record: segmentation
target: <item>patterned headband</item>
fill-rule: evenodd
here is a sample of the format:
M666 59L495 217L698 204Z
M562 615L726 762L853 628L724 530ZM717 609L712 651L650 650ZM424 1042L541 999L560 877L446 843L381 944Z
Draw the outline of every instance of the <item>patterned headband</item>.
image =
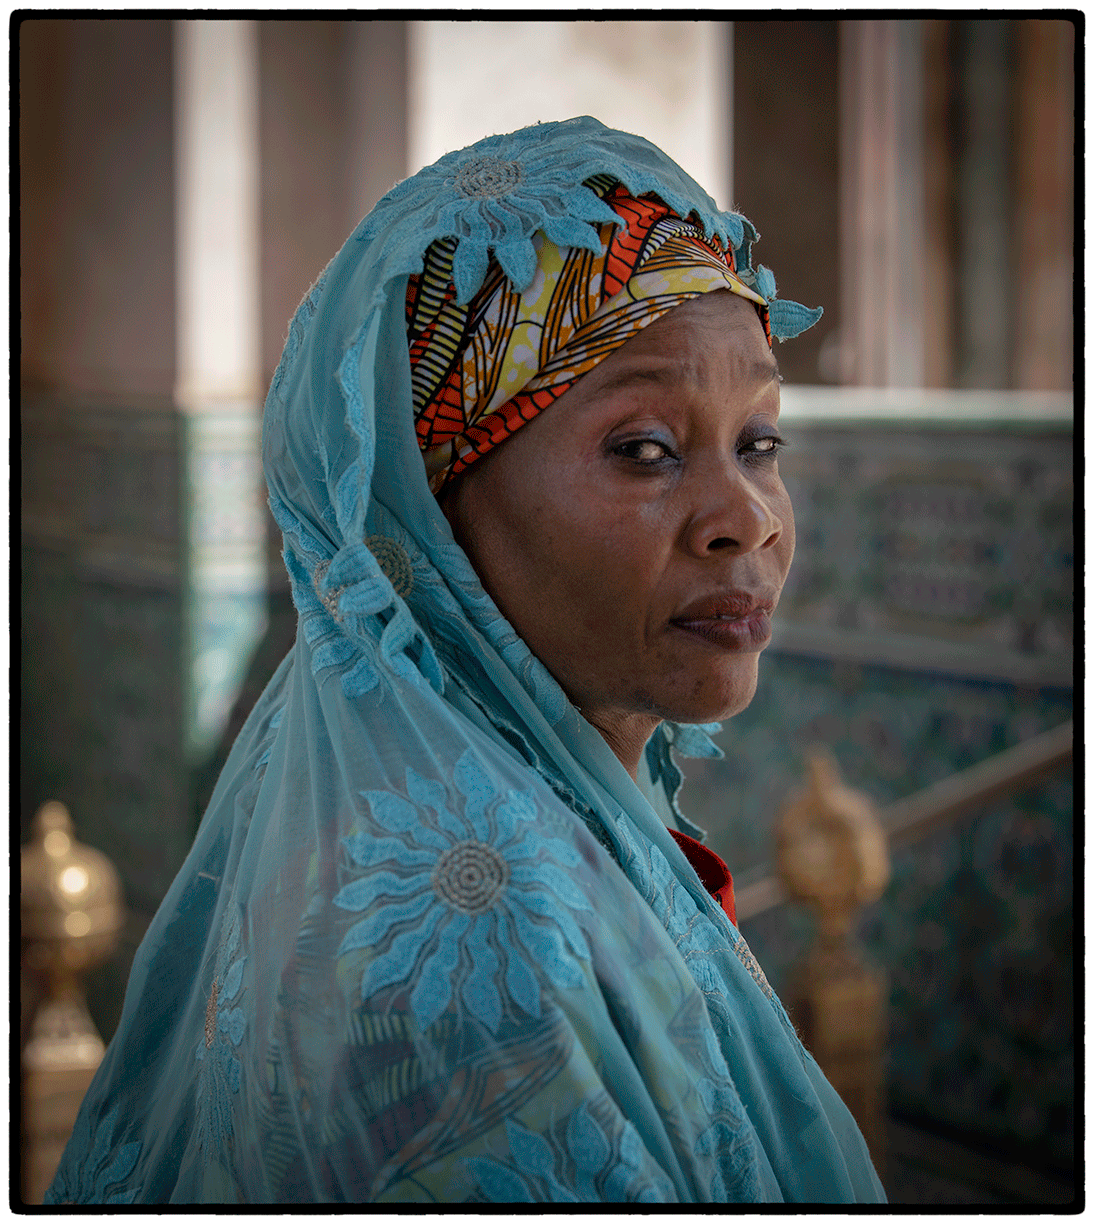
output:
M767 300L738 276L732 247L707 237L699 224L681 218L655 196L634 197L612 177L601 174L585 183L615 212L619 222L599 224L600 251L557 246L540 232L531 238L539 261L531 284L519 294L496 262L492 260L483 285L465 305L458 305L453 279L456 239L438 239L427 249L422 274L409 277L406 312L416 430L432 489L437 494L446 482L551 404L588 372L642 329L684 301L723 288L755 302L770 345L771 337Z

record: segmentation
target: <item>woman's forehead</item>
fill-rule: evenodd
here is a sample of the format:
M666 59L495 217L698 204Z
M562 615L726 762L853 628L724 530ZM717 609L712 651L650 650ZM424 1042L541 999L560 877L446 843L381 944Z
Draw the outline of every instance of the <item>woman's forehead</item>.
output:
M663 380L686 377L689 370L706 368L715 357L732 359L741 374L758 381L769 381L779 378L778 364L768 344L762 324L752 303L731 293L718 291L694 298L674 308L638 333L602 363L599 372L604 385L621 381Z

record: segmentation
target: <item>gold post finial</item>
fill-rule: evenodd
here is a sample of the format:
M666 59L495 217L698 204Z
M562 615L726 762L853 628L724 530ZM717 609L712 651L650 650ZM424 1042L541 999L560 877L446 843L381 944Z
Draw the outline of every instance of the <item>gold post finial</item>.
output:
M834 951L847 937L856 910L880 897L889 880L890 872L886 836L869 798L844 786L833 757L819 748L811 751L807 762L808 786L792 798L781 814L776 831L778 872L790 895L813 906L817 912L819 933L823 944Z
M776 865L788 894L812 906L817 916L817 939L796 974L791 1007L806 1043L856 1118L881 1174L885 1149L883 1088L881 1063L887 1029L885 976L862 960L850 937L858 909L880 898L891 876L886 835L869 798L844 786L833 757L815 748L807 760L807 786L789 800L776 825Z
M35 982L39 1001L23 1053L25 1150L24 1195L27 1202L39 1202L53 1175L82 1098L103 1055L105 1048L88 1012L79 975L106 960L115 947L126 916L117 871L103 854L78 842L68 809L60 802L47 802L36 812L31 829L31 841L21 849L21 882L22 966Z

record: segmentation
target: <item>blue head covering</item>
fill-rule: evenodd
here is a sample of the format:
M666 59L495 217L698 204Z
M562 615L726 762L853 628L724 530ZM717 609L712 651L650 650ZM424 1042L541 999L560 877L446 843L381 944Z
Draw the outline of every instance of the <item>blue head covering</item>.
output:
M638 786L487 597L430 492L414 429L404 308L407 284L434 238L458 238L452 276L461 301L479 289L491 250L518 290L533 278L537 230L559 245L596 243L604 205L582 182L608 173L634 194L652 192L733 247L746 274L751 226L715 203L654 146L585 118L537 126L454 153L393 189L351 237L298 310L266 404L264 443L267 476L300 618L297 639L238 738L192 848L135 958L120 1026L88 1095L47 1202L103 1203L880 1201L882 1192L855 1124L801 1043L741 937L666 830L680 776L668 751L715 752L704 729L664 725L651 740ZM773 300L773 279L757 270L775 335L794 333L809 314Z

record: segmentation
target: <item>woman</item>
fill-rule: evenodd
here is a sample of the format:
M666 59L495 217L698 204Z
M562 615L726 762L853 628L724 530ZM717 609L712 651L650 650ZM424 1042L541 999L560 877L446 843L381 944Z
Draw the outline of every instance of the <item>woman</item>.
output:
M884 1197L855 1124L803 1047L734 925L729 874L674 805L680 775L670 753L713 754L705 723L745 707L794 545L791 508L776 472L778 388L769 335L793 336L819 314L775 299L771 274L750 264L751 225L715 203L653 145L583 118L487 139L398 184L361 225L298 310L265 407L265 467L300 619L297 640L237 740L191 852L135 960L120 1027L82 1109L50 1202L876 1201Z

